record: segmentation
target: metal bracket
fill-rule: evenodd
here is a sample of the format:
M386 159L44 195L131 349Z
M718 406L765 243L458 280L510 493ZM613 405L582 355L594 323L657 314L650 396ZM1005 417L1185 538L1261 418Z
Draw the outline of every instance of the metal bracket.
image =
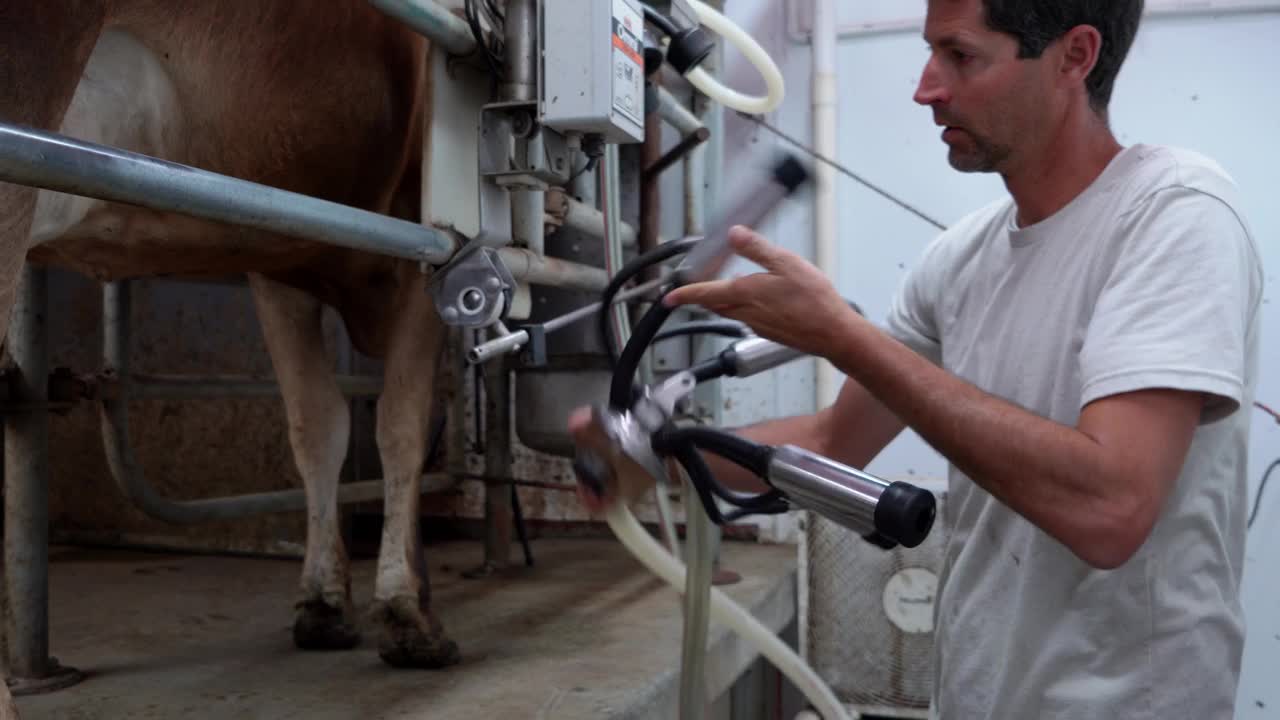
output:
M522 326L528 337L526 346L522 349L521 360L522 365L527 368L542 367L547 364L546 333L546 327L540 324Z
M562 134L537 123L537 103L523 101L490 103L482 108L479 149L479 167L481 176L490 179L497 185L522 189L544 190L550 185L562 185L568 182L571 172L571 155L568 142Z
M656 432L674 416L680 403L692 395L696 385L696 377L690 371L682 371L673 375L656 387L646 389L632 410L645 428L651 432Z
M447 325L474 328L486 327L500 320L510 308L515 285L514 277L501 259L496 248L477 247L439 274L439 280L430 287L438 313Z

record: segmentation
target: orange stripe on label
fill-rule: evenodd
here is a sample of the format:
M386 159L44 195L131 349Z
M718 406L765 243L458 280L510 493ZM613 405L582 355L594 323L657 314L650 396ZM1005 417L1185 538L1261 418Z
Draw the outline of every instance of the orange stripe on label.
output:
M634 62L638 65L643 65L642 59L639 53L615 33L613 36L613 46L620 49Z

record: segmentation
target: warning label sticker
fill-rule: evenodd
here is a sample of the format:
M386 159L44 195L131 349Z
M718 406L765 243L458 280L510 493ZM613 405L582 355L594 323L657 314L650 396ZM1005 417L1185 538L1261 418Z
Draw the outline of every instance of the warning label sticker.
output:
M639 124L643 124L644 98L642 45L640 39L642 31L642 15L624 0L612 0L613 9L612 30L612 55L613 77L612 105L617 110Z

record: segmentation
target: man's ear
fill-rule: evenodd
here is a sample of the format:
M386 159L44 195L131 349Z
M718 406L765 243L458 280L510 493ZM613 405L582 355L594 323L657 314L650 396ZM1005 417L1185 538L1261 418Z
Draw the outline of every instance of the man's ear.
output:
M1062 51L1062 57L1059 72L1060 78L1067 83L1083 85L1097 63L1102 49L1102 39L1098 30L1090 25L1079 25L1069 30L1060 40Z

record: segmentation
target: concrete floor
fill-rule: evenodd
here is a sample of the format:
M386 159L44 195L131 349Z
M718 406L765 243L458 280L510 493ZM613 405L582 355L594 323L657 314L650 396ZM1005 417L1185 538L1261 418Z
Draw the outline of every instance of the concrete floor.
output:
M290 631L292 599L300 564L294 561L55 548L50 566L52 655L88 674L82 684L47 695L19 697L21 720L94 720L110 718L441 718L673 718L676 713L681 626L678 595L647 572L616 542L605 540L537 540L533 546L537 566L482 580L464 580L459 573L479 560L479 543L453 543L428 547L435 605L452 637L462 645L464 664L445 671L393 670L379 660L371 627L360 647L346 652L306 653L293 649ZM723 547L723 565L742 574L744 580L725 589L777 632L794 619L795 549L728 542ZM754 654L735 636L713 627L707 679L709 694L717 697L751 664ZM371 599L374 561L353 562L353 593L362 611Z

